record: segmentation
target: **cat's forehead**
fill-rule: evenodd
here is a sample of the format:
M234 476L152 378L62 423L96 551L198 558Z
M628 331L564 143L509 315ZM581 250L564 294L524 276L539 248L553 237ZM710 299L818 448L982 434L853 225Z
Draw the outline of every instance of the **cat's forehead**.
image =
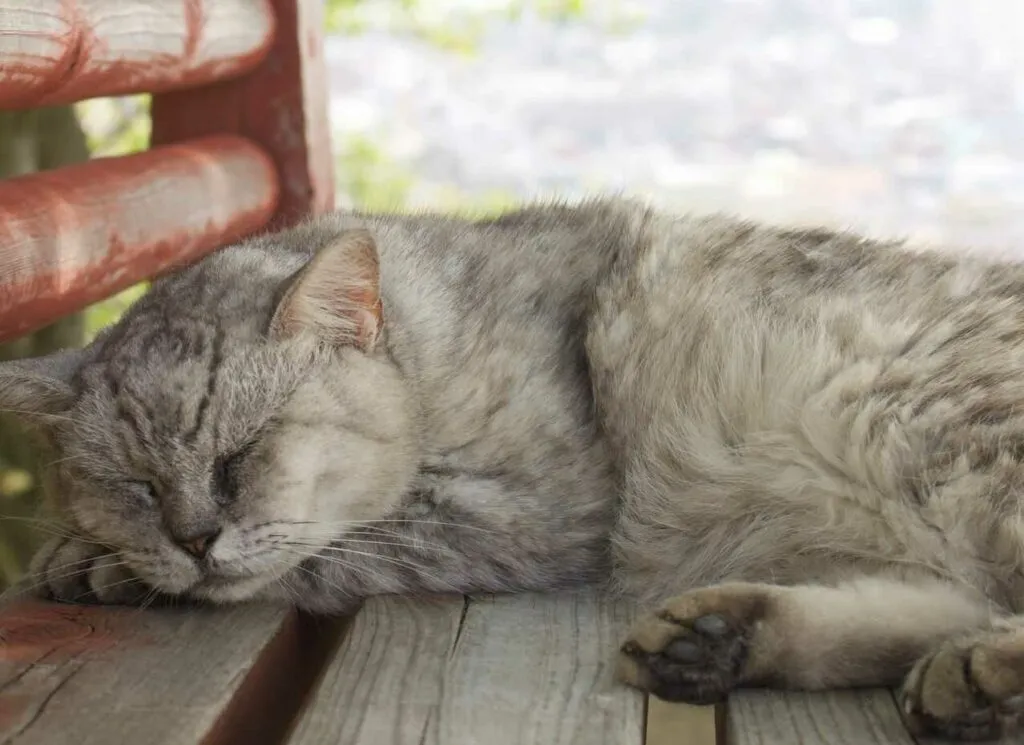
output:
M223 282L210 283L208 273L194 272L161 283L140 299L110 331L101 337L97 358L118 367L152 363L173 365L188 364L214 356L225 357L243 346L264 342L273 306L273 291L254 280L248 287L239 287Z
M203 452L237 429L245 429L269 407L277 406L282 397L269 390L262 378L276 379L278 361L272 356L253 351L237 343L216 326L178 318L168 324L149 326L150 334L138 325L109 341L109 347L81 372L77 419L87 420L88 426L71 433L73 438L96 437L98 432L121 434L109 442L94 443L101 447L126 448L136 453L135 460L143 459L139 452L158 453L163 457L170 452Z
M261 416L261 412L279 407L303 373L307 360L287 346L270 341L259 325L231 323L233 319L192 312L168 312L158 304L136 309L96 342L98 347L89 364L80 371L79 406L101 418L114 421L133 414L139 426L172 438L185 431L195 433L217 420L247 420Z
M179 367L204 362L212 357L223 357L234 343L233 334L221 324L215 316L189 312L185 313L156 306L137 309L125 318L103 338L95 359L116 372L129 372L134 369Z

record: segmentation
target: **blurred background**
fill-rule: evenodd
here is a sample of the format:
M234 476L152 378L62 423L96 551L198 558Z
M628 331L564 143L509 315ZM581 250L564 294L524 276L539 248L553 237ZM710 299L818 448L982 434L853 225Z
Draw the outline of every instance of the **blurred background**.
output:
M1013 252L1024 243L1024 3L1014 0L327 0L327 50L339 207L498 211L526 198L626 192L681 211L727 210L778 221L827 223L926 242L956 243L986 251ZM0 115L0 177L82 158L128 153L144 148L148 139L148 99L132 97L89 101L64 109ZM0 585L21 576L25 558L48 528L33 522L39 459L14 421L0 414ZM0 347L0 360L86 341L146 289L141 285L35 336ZM32 161L5 143L31 143Z

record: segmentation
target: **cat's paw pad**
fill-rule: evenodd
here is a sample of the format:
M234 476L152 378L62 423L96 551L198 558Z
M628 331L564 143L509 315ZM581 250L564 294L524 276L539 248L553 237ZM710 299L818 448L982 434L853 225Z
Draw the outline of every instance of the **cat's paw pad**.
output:
M1014 629L987 633L965 640L955 640L940 645L935 651L918 661L908 676L900 693L901 711L913 732L961 740L983 740L996 739L1018 731L1024 723L1024 630Z
M150 590L128 569L120 557L99 544L76 538L60 538L47 542L33 559L30 570L34 593L41 597L67 603L86 603L116 605L135 605L143 602Z
M740 682L755 627L763 617L766 597L758 587L747 585L724 585L695 591L673 599L638 623L621 647L618 662L618 676L625 682L667 700L701 704L710 704L724 699Z

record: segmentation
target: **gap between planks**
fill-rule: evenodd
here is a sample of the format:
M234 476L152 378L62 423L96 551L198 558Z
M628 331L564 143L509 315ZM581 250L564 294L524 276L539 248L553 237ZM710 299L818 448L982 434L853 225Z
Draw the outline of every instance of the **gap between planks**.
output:
M142 610L123 608L67 605L25 600L0 605L0 742L27 745L142 743L149 745L278 745L287 733L304 698L338 639L340 622L309 618L283 608L241 607L228 610L187 608Z
M724 727L724 706L694 706L685 704L671 703L650 696L647 700L647 709L644 745L725 745Z

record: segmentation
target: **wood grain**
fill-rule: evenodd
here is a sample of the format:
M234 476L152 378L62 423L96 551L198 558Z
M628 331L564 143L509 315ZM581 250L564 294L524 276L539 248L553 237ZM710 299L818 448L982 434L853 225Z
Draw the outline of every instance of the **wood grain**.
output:
M274 29L274 19L267 0L34 0L0 0L0 109L28 108L76 101L94 96L157 91L200 85L241 74L257 65L269 49Z
M163 270L192 261L215 248L261 228L275 212L279 190L274 166L258 147L238 137L212 137L192 143L155 149L138 155L98 160L0 182L0 341L32 331Z
M283 735L294 709L293 691L304 694L316 665L310 658L323 652L323 643L315 638L315 630L288 610L248 607L223 612L200 609L147 611L49 604L31 601L11 605L0 611L0 742L22 745L149 743L156 745L216 745L239 742L261 745ZM235 699L241 699L244 715L238 709Z
M914 745L914 740L905 730L891 693L885 689L862 691L833 691L817 693L770 691L743 691L731 696L727 707L726 742L730 745Z
M685 704L671 703L649 696L647 706L646 735L643 745L718 745L718 722L722 709L712 706L693 706Z
M237 134L259 144L272 158L280 175L281 195L277 212L269 226L273 229L285 227L308 215L331 211L334 207L334 159L332 155L327 100L325 63L323 57L323 9L320 0L272 0L271 4L277 26L274 42L264 61L253 72L235 80L154 96L152 108L153 129L152 142L157 145L184 141L211 134Z
M430 601L379 598L369 601L356 618L298 724L289 745L479 745L602 745L641 745L643 733L643 696L611 682L611 669L615 649L631 617L627 607L587 594L556 596L525 595L464 601L461 597Z

